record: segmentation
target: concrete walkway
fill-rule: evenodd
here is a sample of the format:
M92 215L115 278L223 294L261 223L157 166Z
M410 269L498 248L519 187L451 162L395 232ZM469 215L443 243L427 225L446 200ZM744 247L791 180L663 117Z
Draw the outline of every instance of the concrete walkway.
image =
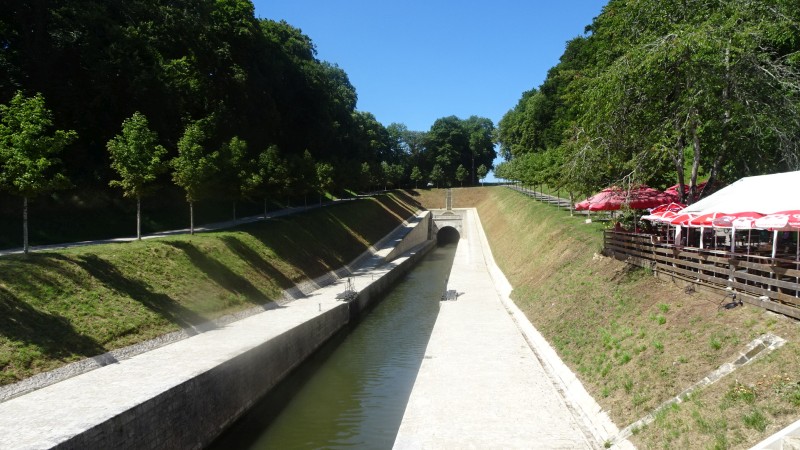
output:
M579 449L603 447L597 434L607 435L616 430L590 430L594 425L564 399L564 387L559 387L540 361L541 355L534 350L514 320L527 320L512 317L506 303L510 287L494 263L475 210L466 210L463 216L463 230L448 283L448 289L457 290L459 294L456 301L443 301L395 443L397 449L502 448Z

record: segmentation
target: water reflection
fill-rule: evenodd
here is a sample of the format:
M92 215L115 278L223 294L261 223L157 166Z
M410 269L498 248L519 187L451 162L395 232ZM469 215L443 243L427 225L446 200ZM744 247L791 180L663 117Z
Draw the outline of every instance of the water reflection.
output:
M361 447L366 448L391 448L395 438L439 309L439 303L453 260L456 244L436 248L393 289L358 325L335 337L244 417L216 442L212 448L289 449Z

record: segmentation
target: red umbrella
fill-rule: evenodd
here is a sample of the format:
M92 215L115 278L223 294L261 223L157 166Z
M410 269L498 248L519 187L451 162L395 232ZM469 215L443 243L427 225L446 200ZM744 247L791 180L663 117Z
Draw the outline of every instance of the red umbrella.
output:
M648 215L641 217L642 220L648 220L652 222L660 222L669 223L672 219L678 215L678 213L671 211L663 211L659 213L652 213Z
M579 211L584 210L588 210L589 208L589 204L588 199L587 199L575 204L575 210Z
M800 210L790 210L764 216L755 220L755 226L759 228L782 231L792 231L800 229Z
M662 213L666 211L678 212L687 206L680 203L674 202L670 202L672 203L663 204L651 209L649 213L654 214Z
M684 226L688 225L689 221L697 216L696 214L688 213L679 213L668 222L673 225L679 225Z
M587 209L591 211L612 210L617 210L626 204L632 209L645 209L655 207L672 201L672 197L656 189L646 186L639 186L626 190L613 186L603 190L584 201L588 203Z
M755 227L772 230L774 232L773 243L772 257L776 257L778 234L779 231L797 231L798 235L796 257L800 262L800 210L789 210L763 216L755 221Z
M727 213L719 215L711 222L714 227L724 228L747 229L755 228L753 222L757 219L763 216L763 214L756 212L738 212L734 213Z
M669 195L673 197L678 201L681 199L680 192L680 184L676 184L666 189L664 192ZM703 182L696 185L696 192L699 194L706 185L706 182ZM684 184L684 193L688 196L690 192L690 187L688 184Z
M715 212L713 213L708 213L700 215L690 219L687 223L688 226L702 227L711 226L713 225L713 221L718 217L723 216L722 213Z

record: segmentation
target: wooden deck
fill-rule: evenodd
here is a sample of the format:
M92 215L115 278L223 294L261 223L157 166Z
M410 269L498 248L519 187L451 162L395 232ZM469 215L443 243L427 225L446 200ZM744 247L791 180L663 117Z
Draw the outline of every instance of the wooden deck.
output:
M652 235L621 232L606 230L604 234L604 250L605 254L641 267L649 268L658 274L681 279L688 283L697 284L731 294L736 293L738 299L800 320L800 262L793 258L770 257L752 254L733 253L728 251L682 247L658 241Z

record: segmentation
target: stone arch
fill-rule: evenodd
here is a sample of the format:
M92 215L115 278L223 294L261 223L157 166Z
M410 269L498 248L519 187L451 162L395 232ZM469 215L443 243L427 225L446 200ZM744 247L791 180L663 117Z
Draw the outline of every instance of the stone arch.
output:
M460 233L455 227L451 226L444 226L438 230L436 237L437 237L437 243L440 245L444 245L453 243L457 243L460 239Z

